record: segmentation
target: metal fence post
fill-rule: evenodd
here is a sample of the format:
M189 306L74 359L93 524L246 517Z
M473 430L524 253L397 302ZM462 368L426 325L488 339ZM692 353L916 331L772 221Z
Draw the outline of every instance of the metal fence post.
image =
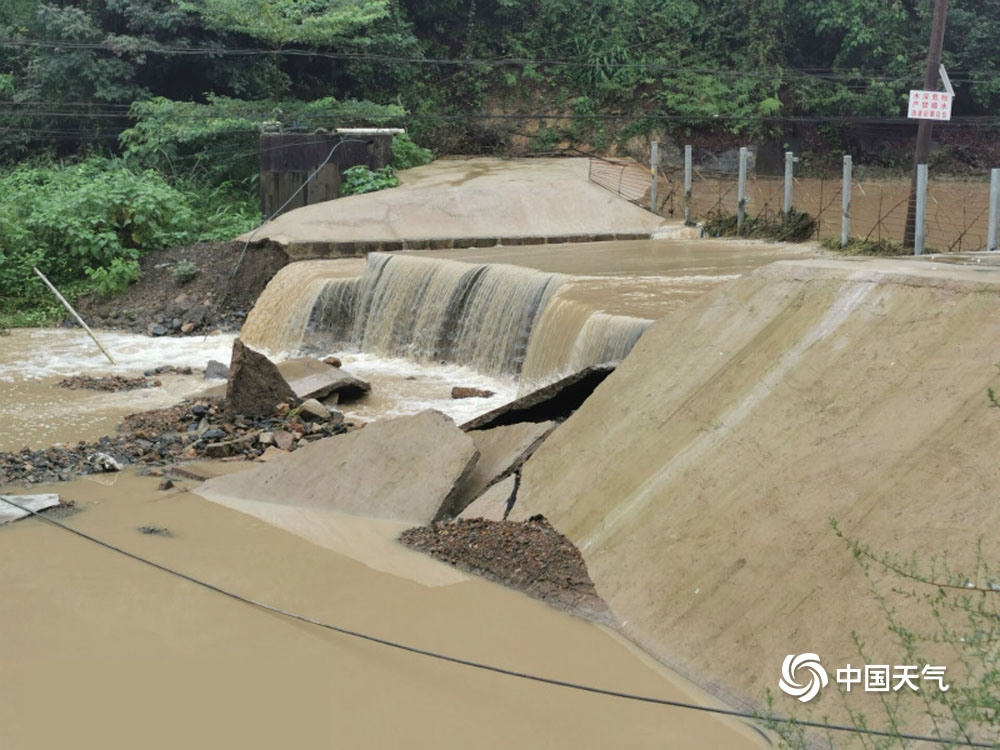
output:
M650 199L650 211L656 213L657 211L657 205L656 201L657 195L657 170L659 162L659 142L654 140L651 144L651 153L650 166L651 176Z
M692 145L685 145L684 150L684 218L686 226L691 224L692 182Z
M746 207L746 184L747 172L748 150L746 147L741 147L739 152L738 192L737 232L740 232L745 219Z
M792 207L792 191L793 169L794 156L792 151L786 151L785 156L784 191L783 214L785 222L789 220Z
M916 207L914 231L914 255L922 255L924 251L925 237L925 228L926 198L928 178L928 169L927 164L919 164L917 167L917 184Z
M1000 168L992 168L991 175L989 199L989 217L988 230L987 251L993 251L997 250L998 238L998 223L1000 223Z
M851 190L852 172L852 157L849 155L843 156L842 203L841 247L846 247L849 241L850 227Z

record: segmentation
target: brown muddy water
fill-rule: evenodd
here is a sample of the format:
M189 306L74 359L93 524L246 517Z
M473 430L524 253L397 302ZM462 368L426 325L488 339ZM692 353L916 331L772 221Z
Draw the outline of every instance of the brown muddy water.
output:
M73 748L272 748L276 747L427 748L746 748L767 746L757 730L729 719L582 693L469 669L352 638L257 609L129 559L33 518L0 528L0 743L10 750ZM127 550L248 597L327 622L418 647L565 680L684 701L712 702L610 633L489 582L464 577L432 586L375 570L347 556L191 494L184 482L167 492L156 491L158 479L123 473L111 485L83 479L36 490L57 491L79 509L64 522ZM170 535L143 535L139 526L165 528ZM422 566L440 565L402 549Z
M982 179L940 178L932 173L928 184L926 230L927 252L965 252L985 250L988 232L989 183L985 172ZM850 235L863 239L902 242L912 177L867 177L862 169L857 169L851 188ZM841 231L842 179L839 174L829 179L795 178L793 185L793 207L812 215L817 221L816 239L839 238ZM737 183L735 176L722 178L697 174L692 187L692 213L699 221L721 213L735 214L737 210ZM773 216L783 210L784 182L782 177L758 176L748 182L747 214L752 217L760 215ZM666 189L665 215L683 216L683 182L676 179Z

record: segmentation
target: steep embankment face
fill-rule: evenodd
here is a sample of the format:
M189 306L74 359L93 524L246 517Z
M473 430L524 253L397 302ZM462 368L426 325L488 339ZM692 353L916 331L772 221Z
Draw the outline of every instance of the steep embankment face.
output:
M777 263L710 294L650 328L619 368L525 465L514 515L521 518L540 512L579 545L599 592L608 600L624 631L667 663L732 696L760 705L770 687L779 714L806 709L776 689L783 658L789 653L818 652L833 681L836 668L864 662L849 639L852 628L866 640L871 664L902 664L860 568L827 523L833 516L848 535L905 559L914 553L922 559L947 551L953 570L973 570L975 540L1000 523L1000 505L996 501L1000 415L988 406L985 391L999 380L995 366L1000 346L1000 273L908 261L806 261ZM838 714L839 700L832 686L808 706L818 714ZM987 556L998 550L997 538L984 539ZM869 709L878 715L874 694Z

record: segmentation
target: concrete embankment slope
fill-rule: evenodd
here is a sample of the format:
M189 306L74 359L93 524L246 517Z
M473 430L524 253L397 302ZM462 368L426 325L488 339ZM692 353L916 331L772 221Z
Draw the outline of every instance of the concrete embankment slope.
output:
M996 499L1000 413L987 405L987 387L1000 388L1000 272L909 261L780 261L708 295L651 327L618 369L568 421L558 428L525 466L514 515L541 513L580 546L594 581L628 635L670 665L731 696L762 705L767 687L776 694L776 712L807 709L776 689L783 658L790 653L818 652L833 681L836 668L864 662L849 639L853 629L865 639L872 664L908 664L895 650L861 569L827 522L833 516L848 535L905 559L914 553L924 561L947 550L953 570L973 570L975 540L983 534L987 558L997 552L1000 505ZM808 706L819 714L838 714L839 700L833 685ZM870 696L869 711L878 716L876 696Z

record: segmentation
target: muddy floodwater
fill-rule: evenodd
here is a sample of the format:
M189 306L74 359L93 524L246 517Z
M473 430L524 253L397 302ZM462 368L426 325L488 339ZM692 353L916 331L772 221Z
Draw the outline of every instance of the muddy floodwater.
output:
M139 563L33 518L0 528L0 737L3 748L272 748L276 747L435 748L762 747L765 743L756 730L729 719L589 694L487 673L366 642L267 612ZM167 492L156 491L158 479L125 474L101 482L85 479L37 489L59 492L79 508L64 523L142 556L250 598L329 623L425 649L546 676L670 699L701 702L710 700L604 630L498 586L451 573L431 584L377 571L345 555L193 495L184 483ZM439 565L407 550L416 567ZM164 530L159 536L139 533L142 526Z

